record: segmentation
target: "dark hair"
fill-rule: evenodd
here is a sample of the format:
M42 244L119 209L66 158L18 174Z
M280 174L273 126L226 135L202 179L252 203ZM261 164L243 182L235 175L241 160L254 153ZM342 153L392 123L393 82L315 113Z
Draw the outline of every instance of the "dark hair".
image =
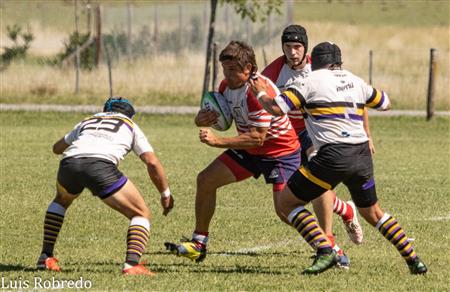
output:
M248 64L252 64L252 73L256 73L257 69L256 59L255 54L253 48L249 45L243 42L239 41L231 41L221 52L219 56L219 61L222 62L229 60L234 60L243 68Z
M121 97L111 97L106 101L104 105L103 112L116 112L121 113L125 115L130 118L132 118L135 114L135 110L129 100L125 98Z
M299 25L297 25L293 24L286 27L283 31L281 37L281 41L283 45L286 42L294 42L303 44L306 53L308 49L308 38L307 33L305 28Z
M335 65L339 66L342 65L341 52L340 48L336 44L329 42L322 42L315 46L312 51L311 56L311 64L312 70L320 69L328 65Z

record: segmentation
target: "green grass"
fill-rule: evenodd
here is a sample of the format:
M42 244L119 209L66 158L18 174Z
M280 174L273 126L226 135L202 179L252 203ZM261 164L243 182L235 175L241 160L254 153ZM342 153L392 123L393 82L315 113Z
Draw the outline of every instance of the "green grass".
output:
M175 210L166 219L162 216L158 201L159 195L148 179L144 166L132 153L119 167L131 178L142 192L153 213L152 230L147 251L143 258L149 261L149 267L159 274L155 278L125 277L120 276L120 264L124 257L125 237L128 221L116 212L109 209L86 190L69 210L56 247L56 253L65 272L55 276L64 279L90 279L95 290L147 290L170 291L190 290L199 291L233 290L256 291L262 290L351 291L448 291L449 261L449 118L438 118L426 123L423 118L371 118L371 124L377 150L375 162L378 195L383 209L396 217L406 230L408 236L414 238L417 252L429 266L430 273L424 277L411 276L396 250L375 230L363 222L365 237L363 245L355 246L347 239L342 225L336 218L335 231L338 243L350 256L353 265L349 271L333 269L318 277L299 276L299 272L310 263L311 251L293 230L278 220L273 209L271 189L260 180L251 180L225 187L219 191L217 209L211 228L209 253L204 263L198 264L166 254L163 248L163 241L177 241L182 234L190 236L194 222L195 175L222 151L199 143L192 116L168 116L138 115L136 121L148 136L167 171L176 202ZM35 275L51 280L53 273L33 271L41 247L43 215L54 194L55 177L59 159L51 153L51 145L84 116L78 114L48 113L0 112L1 171L0 222L0 272L6 280L32 280ZM336 189L342 198L347 199L349 194L341 187Z

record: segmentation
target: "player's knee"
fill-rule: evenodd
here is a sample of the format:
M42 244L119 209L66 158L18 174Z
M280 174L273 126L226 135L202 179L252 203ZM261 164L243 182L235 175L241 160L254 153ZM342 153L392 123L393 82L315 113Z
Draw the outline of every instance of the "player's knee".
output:
M275 210L278 217L282 222L289 224L288 220L284 214L284 213L279 210L275 209L277 210Z
M130 219L134 217L143 217L149 220L151 219L151 214L150 209L145 205L141 205L143 206L139 206L134 210L133 210L132 214L129 215Z
M55 197L53 201L56 203L57 203L66 209L70 206L73 201L74 200L78 197L77 196L69 194L65 194L58 192L57 192Z
M200 189L213 189L217 188L216 185L215 181L213 180L211 176L207 171L203 170L197 176L197 187Z
M369 207L363 208L358 207L358 210L361 215L367 222L373 226L376 226L379 220L383 217L384 213L380 208L378 203L376 203Z

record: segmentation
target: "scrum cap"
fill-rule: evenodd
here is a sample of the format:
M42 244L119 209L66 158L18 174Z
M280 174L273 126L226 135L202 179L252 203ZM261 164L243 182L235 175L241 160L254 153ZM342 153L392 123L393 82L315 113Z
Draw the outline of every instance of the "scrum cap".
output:
M130 118L132 118L135 114L135 110L130 102L126 98L120 97L111 97L105 102L103 110L105 112L116 112L121 113L125 115Z
M308 49L308 37L305 28L299 25L289 25L283 30L281 38L282 44L286 42L297 42L303 44L306 53Z
M331 65L335 64L340 65L342 64L341 55L341 51L339 47L335 44L330 42L322 42L315 46L312 51L311 56L311 62L312 70L316 70L321 68L327 65Z

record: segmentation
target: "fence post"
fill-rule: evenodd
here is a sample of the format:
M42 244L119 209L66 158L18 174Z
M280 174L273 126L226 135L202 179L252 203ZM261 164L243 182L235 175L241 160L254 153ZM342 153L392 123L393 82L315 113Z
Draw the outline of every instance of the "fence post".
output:
M95 20L96 18L96 26L95 45L95 64L97 68L102 58L102 47L101 42L102 44L101 27L101 21L102 23L101 16L101 6L97 4L96 11L96 15Z
M430 51L429 77L428 81L427 100L427 121L428 121L433 117L434 113L434 102L435 84L437 68L436 57L437 59L437 51L435 48L431 48Z
M75 51L76 49L75 62L76 71L75 86L75 94L79 94L79 88L80 68L80 47L79 43L80 37L79 28L78 21L79 23L78 6L78 0L74 0L75 16L75 33L77 37L76 46Z
M86 27L90 37L91 37L92 31L92 13L91 4L91 0L88 0L86 6Z
M262 50L264 64L264 68L268 66L266 65L268 65L266 52L264 47L263 45Z
M178 6L178 44L177 44L179 48L177 49L181 50L183 47L183 36L184 32L183 25L183 4L180 2Z
M373 52L371 49L369 52L369 84L372 85L373 83L372 84L373 70Z
M153 40L156 46L159 40L159 11L158 6L159 5L155 4L154 9L154 27L153 36Z
M132 6L130 2L128 0L127 7L127 57L129 62L131 61L132 53L132 31L133 15Z
M112 75L112 71L111 56L110 51L108 47L108 44L105 44L105 51L107 64L108 72L109 90L109 97L112 97L113 95L113 88Z
M286 0L286 19L287 25L293 24L293 16L294 4L292 0Z

